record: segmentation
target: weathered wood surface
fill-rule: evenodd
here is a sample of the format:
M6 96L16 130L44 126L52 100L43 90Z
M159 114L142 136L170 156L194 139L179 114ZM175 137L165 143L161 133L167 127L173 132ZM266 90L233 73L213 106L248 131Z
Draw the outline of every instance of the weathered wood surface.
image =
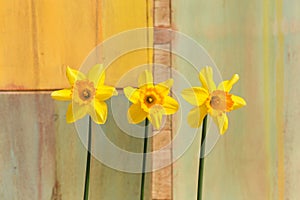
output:
M65 72L67 64L73 68L79 68L92 49L103 41L120 32L138 28L144 28L152 25L152 1L131 0L126 2L122 0L64 1L9 1L0 0L0 90L5 92L1 92L1 118L0 163L0 199L82 199L83 191L86 150L79 139L73 125L65 123L66 102L54 102L50 97L50 92L41 91L69 87ZM139 199L140 174L132 174L113 170L93 158L92 162L90 199ZM152 59L151 50L144 49L126 54L114 61L108 70L106 84L113 85L127 70L142 64L149 64ZM152 32L133 38L147 48L152 42ZM147 174L145 197L150 199L151 187L151 174ZM132 42L128 40L111 47L113 51L118 52L118 48L124 48ZM132 146L138 149L142 147L141 141L134 140ZM123 134L115 127L106 127L116 134ZM103 57L109 57L108 53L104 51ZM32 89L32 93L20 92ZM123 142L115 136L118 143ZM131 80L135 85L137 80ZM16 94L10 91L17 90Z
M197 0L189 1L171 0L172 12L168 9L168 2L164 0L149 1L131 0L57 1L8 1L0 0L0 90L41 90L68 87L65 71L66 64L77 69L89 53L97 44L122 31L147 26L171 27L190 36L206 48L219 68L224 79L230 78L233 73L239 73L241 79L232 91L242 96L247 100L248 105L244 108L229 114L230 124L227 132L218 142L205 161L204 199L299 199L299 153L297 145L300 141L298 133L299 103L298 90L299 58L300 6L298 1L267 0L246 2L234 1L209 1ZM73 126L65 123L66 103L56 102L50 99L49 92L20 93L2 92L0 96L1 101L0 124L0 199L82 199L86 152ZM195 142L173 166L153 173L153 183L147 186L149 198L151 186L153 199L173 199L178 200L195 198L196 190L198 143L199 138L195 138ZM119 199L124 190L124 198L130 199L131 195L138 199L139 175L118 172L93 159L90 198L95 199L113 197ZM164 52L145 50L130 53L116 60L108 71L108 84L114 84L122 74L139 64L145 64L154 59L160 63L173 66L194 81L198 81L196 75L185 70L186 62L176 57L171 61L167 59L169 55ZM141 43L151 46L155 37L157 47L170 48L169 39L157 31L139 39ZM160 148L172 139L169 129L156 136L153 148ZM152 23L152 14L154 8L157 14ZM132 41L126 41L120 45L124 47ZM117 193L111 186L117 183ZM162 74L157 80L168 78ZM151 180L149 173L147 179Z
M124 1L122 0L95 0L89 1L81 0L77 1L65 0L39 1L27 0L20 2L16 0L8 1L0 0L0 90L35 90L52 89L68 87L68 83L65 77L65 70L67 65L78 69L89 54L97 45L114 35L124 31L152 26L152 0L143 1L137 0ZM146 64L151 58L152 53L147 49L136 51L133 48L131 52L116 58L113 63L105 63L105 57L110 57L111 51L105 52L97 58L109 66L107 84L115 84L120 77L130 69L142 64ZM129 46L133 42L144 44L145 48L151 43L151 32L148 36L145 32L145 36L138 34L133 41L127 40L110 47L114 53Z
M167 147L172 141L172 133L173 135L172 126L173 120L172 116L167 116L164 126L152 139L152 151L163 151L163 153L154 157L153 160L153 166L160 162L169 162L170 164L162 169L156 170L152 172L152 199L155 200L163 199L166 200L172 200L173 191L173 176L172 155L172 146ZM154 79L156 83L165 81L171 78L171 54L170 52L171 48L170 41L163 41L164 39L160 36L159 32L164 32L161 30L165 29L170 28L170 16L171 11L170 7L171 3L171 0L155 0L153 3L153 14L154 36L153 46L154 48L153 55L153 59L154 67L153 65ZM170 51L164 51L160 49L168 49Z
M47 199L75 199L82 199L83 193L86 158L86 149L80 139L78 130L74 124L67 124L65 121L65 114L68 103L64 102L55 102L51 99L50 93L39 92L41 93L4 93L0 95L1 105L1 110L0 114L1 120L0 124L2 128L0 133L1 139L0 152L0 198L4 200L30 199L34 200ZM94 158L92 160L90 184L90 199L122 199L127 200L139 199L140 189L141 174L137 173L125 173L106 166ZM143 139L136 139L129 136L118 128L113 119L111 112L108 121L111 121L103 127L107 132L111 141L121 148L125 147L127 151L138 152L142 152L143 146ZM151 184L151 173L146 175L145 199L150 199ZM119 102L128 105L127 99L123 96ZM87 131L87 118L81 120L86 129ZM97 134L94 124L93 131L93 136ZM142 160L135 164L141 166ZM112 152L104 152L108 155ZM126 165L126 161L122 164Z
M271 0L245 2L237 1L188 1L172 0L173 12L172 24L177 30L190 36L200 44L204 46L218 66L224 79L230 78L232 74L236 73L240 74L240 80L231 92L244 96L248 104L245 108L231 113L229 117L229 128L226 134L222 136L212 151L206 159L204 183L204 199L295 199L299 198L299 173L300 162L297 145L300 141L297 131L299 127L296 120L299 116L299 100L297 81L297 73L299 73L299 34L300 30L299 13L300 5L298 1L269 1ZM198 151L198 142L195 142L183 157L174 164L174 199L194 199L196 194L197 162L193 161ZM174 58L174 65L185 64L178 58ZM194 179L190 179L187 174L194 173Z

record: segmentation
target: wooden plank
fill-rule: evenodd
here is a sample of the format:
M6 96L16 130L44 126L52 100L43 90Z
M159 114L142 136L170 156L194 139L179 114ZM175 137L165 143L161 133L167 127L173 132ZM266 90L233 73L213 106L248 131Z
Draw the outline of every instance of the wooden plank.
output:
M82 199L84 186L84 182L86 159L86 150L78 134L81 134L75 126L84 125L80 128L87 129L87 118L81 120L80 124L67 124L65 120L65 115L68 104L67 102L60 102L52 100L49 92L41 92L37 93L2 93L0 96L2 104L1 121L1 147L0 159L1 163L0 172L0 199ZM90 185L90 199L139 199L141 173L130 173L122 172L117 169L111 168L93 157L92 161ZM121 131L113 120L113 116L110 111L108 118L108 122L104 128L111 141L118 146L132 152L142 152L143 146L143 139L134 138ZM145 199L150 199L151 187L151 173L146 175ZM120 99L119 105L129 106L128 100L124 97L114 97ZM93 130L94 138L98 133L94 125ZM135 164L141 166L142 160ZM122 165L127 165L125 160ZM149 145L149 152L151 149L151 145Z
M55 126L55 164L56 162L55 168L50 169L55 172L57 180L53 192L53 199L71 199L78 200L83 198L84 184L85 173L86 165L86 150L83 145L78 135L77 129L74 124L66 124L66 113L69 102L65 102L55 101L51 99L52 103L54 106L53 110L55 111L54 116L54 122L51 123ZM87 131L87 121L85 117L85 125ZM50 93L47 97L50 99ZM42 105L45 102L41 102Z
M48 93L38 94L0 93L1 103L0 122L1 126L0 135L1 139L0 148L0 160L1 164L0 169L0 199L51 199L55 194L57 186L56 160L55 139L55 129L54 120L57 119L54 110L54 105Z
M103 147L105 145L100 142L99 132L99 128L101 128L111 144L116 146L113 148L119 148L130 153L142 153L144 141L142 138L136 138L129 135L131 133L124 132L118 125L118 118L114 118L111 106L126 108L130 105L125 95L120 96L115 98L114 102L108 101L109 109L108 119L106 125L98 125L93 127L94 147L100 151L105 152L105 155L110 158L115 158L119 164L113 165L108 165L109 163L105 161L105 157L99 160L100 157L96 156L92 159L90 186L90 199L97 199L105 200L116 199L122 199L126 200L139 199L140 195L141 179L141 171L135 171L135 173L120 171L121 170L132 164L129 155L128 159L124 158L117 158L115 152L109 150ZM151 199L150 193L151 191L151 173L147 173L145 185L145 199ZM135 166L142 166L142 156L141 159L134 163ZM150 145L148 145L148 152L151 151ZM143 130L140 134L141 135L145 134ZM126 115L126 112L121 112L125 115ZM147 160L148 163L153 161ZM114 113L119 115L122 113ZM151 145L151 140L149 142Z
M74 68L78 68L90 51L95 47L97 40L97 9L97 0L89 1L80 0L76 1L66 0L62 1L58 0L48 1L34 1L28 0L20 2L16 0L8 1L0 0L0 69L2 73L0 75L0 89L7 90L42 89L46 89L61 88L69 86L65 76L65 72L66 64Z
M107 72L109 78L106 83L115 85L125 73L134 68L142 65L146 65L150 62L152 62L152 50L146 47L152 47L153 42L151 30L138 31L137 28L145 28L153 26L152 6L152 0L132 0L128 1L118 0L103 0L102 3L103 10L102 15L102 32L104 44L103 57L105 57L104 62L108 67ZM114 44L111 44L107 47L105 47L105 40L108 39L116 40L111 36L121 37L127 34L125 32L132 32L131 37ZM136 79L126 81L127 85L121 84L116 85L120 88L129 85L136 85ZM107 59L113 54L119 55L113 60ZM122 55L117 53L125 50L130 51ZM135 49L136 46L143 49ZM117 34L121 34L121 36L116 36Z
M160 152L161 153L153 157L153 166L159 166L159 163L169 163L171 164L159 170L155 170L152 174L152 199L157 200L161 199L168 200L172 199L173 166L172 165L172 146L164 148L172 142L172 133L173 135L172 124L173 120L172 116L167 116L165 119L165 123L162 129L153 136L152 151ZM154 61L154 79L155 83L159 83L171 78L171 54L169 50L171 49L170 40L169 41L168 32L164 30L170 27L170 23L171 19L170 16L171 11L170 8L171 0L155 0L153 5L154 19L154 53L153 57ZM164 51L160 49L166 49Z
M278 76L284 75L284 93L283 97L284 103L284 113L282 113L284 118L284 129L283 133L284 139L284 178L285 182L284 183L284 195L285 199L299 199L299 190L300 184L299 180L300 172L299 173L300 165L300 152L298 149L300 138L298 131L300 127L298 121L295 119L299 119L299 91L298 82L299 66L300 58L299 60L300 34L300 17L298 13L299 7L300 6L299 1L290 1L289 3L285 2L282 8L282 16L280 16L282 26L277 25L276 36L280 31L284 36L284 53L281 55L277 53L277 58L284 58L284 73L278 74Z
M283 143L282 138L275 136L283 134L274 125L277 121L282 122L279 112L275 113L273 109L279 106L279 101L274 102L272 97L284 92L281 88L278 92L273 87L276 83L275 74L280 74L273 66L278 64L278 55L274 49L278 42L278 36L274 34L274 27L278 22L274 15L277 3L270 1L253 1L249 2L231 1L210 2L204 1L193 1L185 2L177 0L173 0L173 22L178 31L186 33L206 48L211 56L215 61L224 79L229 79L233 73L238 73L241 79L231 92L244 97L248 103L247 107L229 114L229 128L227 132L219 141L206 159L204 183L204 199L280 199L282 189L279 182L284 182L280 170L276 167L285 165L279 160L281 152L277 149ZM199 143L195 141L188 151L174 165L174 199L194 199L196 194L197 165L195 154L199 153L198 147ZM180 58L174 58L174 64L180 71L187 65ZM279 6L278 11L288 5ZM198 79L189 75L189 79ZM280 81L277 85L284 85Z
M0 15L2 16L0 22L0 45L1 49L0 66L1 71L6 72L0 74L0 89L5 90L20 90L64 88L69 86L65 76L65 71L67 65L78 69L92 50L100 43L119 33L126 31L131 31L137 28L141 28L152 27L152 0L143 1L137 0L126 1L116 0L70 1L61 1L57 0L45 2L39 2L27 0L20 3L16 1L0 1ZM142 33L136 33L134 39L128 39L116 44L106 47L110 50L104 50L102 55L98 56L98 62L102 62L109 66L107 73L107 84L112 85L116 84L122 75L131 69L141 65L145 65L152 60L152 51L146 48L152 46L152 32L149 30ZM130 48L134 42L144 49L139 50ZM118 54L122 49L127 49L128 47L130 51L124 55ZM117 54L119 56L111 60L105 59L113 54ZM26 70L21 74L22 66L26 66ZM121 84L117 87L123 87Z

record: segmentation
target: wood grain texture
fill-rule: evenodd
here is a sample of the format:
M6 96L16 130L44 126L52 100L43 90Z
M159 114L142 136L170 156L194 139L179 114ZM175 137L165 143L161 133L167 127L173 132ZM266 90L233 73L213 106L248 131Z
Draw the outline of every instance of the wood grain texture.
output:
M171 19L170 16L171 10L170 11L171 0L154 0L153 5L153 16L154 30L153 45L154 49L153 54L153 59L154 67L153 65L154 79L155 83L160 83L172 78L171 67L171 54L170 52L171 46L170 44L171 40L168 40L168 31L164 31L165 29L170 28L170 23ZM158 151L163 152L153 158L153 166L158 165L158 163L172 163L172 146L164 148L172 142L172 137L173 133L172 126L173 119L172 116L167 116L165 119L165 123L162 129L154 135L153 140L152 147L152 151ZM152 173L152 199L157 200L161 199L168 200L172 200L173 180L173 168L172 164L171 164L161 169L157 170Z
M79 136L79 129L87 130L88 124L87 117L81 120L80 124L67 124L65 118L68 102L58 102L51 99L49 92L40 92L38 93L4 93L0 94L1 103L1 130L0 134L1 138L0 169L0 196L2 200L33 199L31 200L51 199L55 200L82 199L83 194L86 158L86 150ZM92 160L90 186L90 199L125 199L139 199L141 173L126 173L106 166L98 160L94 158ZM108 120L109 122L104 128L113 143L126 150L134 152L142 152L143 146L143 140L132 138L118 128L113 119L113 115L110 112ZM145 199L150 199L151 187L151 175L149 172L146 177L145 195ZM118 97L123 104L128 106L128 102L124 96ZM93 131L93 135L98 134L94 124ZM12 121L15 121L15 126L11 126ZM141 165L142 161L140 161L135 165ZM126 160L122 163L126 166ZM78 129L79 125L83 126Z
M114 85L119 82L120 78L128 71L142 65L146 65L152 61L152 50L147 48L152 46L153 42L151 30L147 31L145 28L153 26L152 5L152 0L132 0L128 1L118 0L101 0L102 8L103 8L101 13L103 44L103 63L108 66L107 71L109 79L107 81L108 84ZM113 37L120 38L126 34L126 32L131 32L132 34L131 38L126 38L116 43L107 46L105 41L108 39L117 40ZM127 82L127 85L120 83L116 86L120 88L129 85L136 85L136 80L134 79ZM109 58L113 55L118 55L112 59ZM136 29L144 29L144 31L139 31ZM120 53L124 51L124 54Z
M106 163L105 160L98 160L96 156L92 159L91 166L90 193L90 199L94 199L109 200L113 199L136 200L140 199L141 172L137 171L134 173L129 173L121 171L116 166L123 168L131 164L129 159L116 157L116 153L102 147L98 137L100 128L102 129L111 144L118 148L130 153L138 153L142 154L144 145L144 140L141 138L136 138L129 135L131 133L124 132L121 127L118 126L119 118L113 115L112 105L113 106L128 108L129 107L129 103L127 99L124 95L122 95L113 98L117 98L114 102L108 101L109 111L107 123L103 125L93 125L93 134L94 140L92 148L99 149L104 152L107 157L114 158L119 162L119 165L111 166ZM151 200L151 173L147 173L145 181L145 200ZM142 158L133 165L142 166ZM149 140L148 151L149 153L151 150L151 140ZM126 115L126 112L123 113L113 113L118 115ZM135 134L144 135L144 129L139 133ZM147 160L147 164L151 166L151 160ZM115 107L114 111L116 111Z
M295 169L299 167L299 163L295 158L300 155L295 148L298 138L296 132L297 126L294 120L297 115L296 93L291 92L296 85L294 75L299 68L297 68L299 39L297 35L299 31L299 3L295 1L290 2L282 1L253 1L249 2L229 1L192 1L186 2L173 0L173 23L177 30L186 33L206 48L216 63L224 79L229 79L233 73L238 73L241 79L233 89L232 92L244 97L249 105L242 109L229 114L229 128L226 134L222 136L213 150L206 159L204 183L204 199L292 199L299 198L299 194L295 191L297 177L299 177L299 172ZM188 161L192 162L194 155L198 152L193 144L190 149L174 166L174 199L191 199L196 192L194 185L197 175L196 167L192 168L187 165ZM195 173L194 180L190 180L183 175L192 171ZM184 64L179 58L175 58L174 65Z
M28 0L20 2L15 0L11 1L0 0L0 5L0 50L0 67L1 71L0 78L0 88L6 90L41 89L47 89L60 88L68 86L68 82L65 78L65 69L67 65L77 69L90 51L96 46L97 38L97 19L96 15L97 11L96 0L90 1L71 1L67 0L61 1L57 0L49 1L38 1ZM55 81L52 80L55 76Z
M0 90L31 90L36 89L43 90L69 87L68 83L65 77L66 65L76 69L80 68L86 58L89 54L98 44L119 33L139 28L152 27L152 0L143 1L137 0L124 1L120 0L111 0L73 1L67 0L39 1L27 0L20 3L16 0L10 1L0 0L0 68ZM133 68L140 65L145 64L151 60L152 53L146 48L152 45L151 38L151 33L146 33L143 35L138 34L134 40L127 40L112 46L107 47L117 53L135 41L143 46L144 50L129 49L132 51L114 58L113 63L107 63L106 57L110 57L111 51L104 50L103 54L98 56L98 60L109 66L107 84L114 85L124 73ZM26 65L26 70L22 67Z
M55 143L55 127L54 125L55 113L53 109L53 103L48 94L21 94L13 93L11 94L4 93L0 94L1 103L0 122L1 126L0 135L1 138L0 143L0 198L6 200L10 199L14 200L21 199L51 199L54 194L57 178L56 170Z
M283 56L284 60L284 73L280 75L284 75L284 111L283 115L284 119L284 130L283 134L284 138L284 151L285 189L285 199L299 199L299 190L300 184L299 179L300 159L300 152L298 148L300 137L298 131L300 127L298 121L300 115L299 100L298 74L300 70L299 66L300 62L300 54L299 50L300 44L300 17L299 13L300 3L297 1L289 1L290 5L288 6L284 4L282 11L283 19L282 17L282 22L281 30L284 37L284 54L279 56Z

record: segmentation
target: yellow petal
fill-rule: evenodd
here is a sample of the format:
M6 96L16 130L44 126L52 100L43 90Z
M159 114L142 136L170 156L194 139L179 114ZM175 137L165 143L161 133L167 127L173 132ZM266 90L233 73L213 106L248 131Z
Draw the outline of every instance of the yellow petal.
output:
M127 114L129 123L136 124L141 122L146 119L145 118L149 114L147 113L142 109L141 110L141 106L139 102L138 104L132 104L128 110L128 113Z
M89 71L87 76L90 81L94 82L96 88L102 85L104 85L105 77L105 72L102 64L98 64L94 66L89 70Z
M211 67L207 66L205 67L200 71L199 78L204 88L210 92L208 93L210 93L216 89L216 86L213 80L213 72Z
M184 89L181 93L182 97L188 102L193 105L198 106L202 105L206 101L209 96L208 91L205 89L201 87L191 87L193 88Z
M201 125L204 118L207 114L207 109L205 105L203 105L199 107L198 106L192 109L189 113L187 118L188 124L193 128L197 128L201 126L199 125Z
M73 86L76 81L77 80L81 80L86 79L86 77L82 72L72 69L68 66L66 72L66 74L70 84Z
M68 109L66 115L66 119L67 123L72 123L84 117L87 113L87 106L85 105L81 105L70 103L68 107Z
M108 109L107 110L107 105L106 103L102 101L94 100L95 101L91 103L89 109L89 113L94 122L98 124L104 124L106 122Z
M51 93L51 97L56 100L67 101L71 100L72 98L72 90L70 89L64 89L56 91L55 91Z
M169 94L170 90L171 86L172 87L174 80L172 79L168 79L167 81L159 83L160 84L155 85L155 87L158 93L159 93L163 96L165 96Z
M138 86L140 87L146 84L153 84L153 78L152 74L149 70L145 70L145 71L141 73L138 79Z
M96 93L96 98L100 101L104 101L108 99L114 95L117 95L118 94L114 87L102 85L101 87L97 88Z
M135 89L129 86L123 89L125 95L131 102L135 104L139 101L140 97L140 94L138 89Z
M224 81L219 84L218 89L221 90L228 92L231 90L233 85L239 80L239 76L238 74L234 74L232 78L229 80Z
M169 96L165 96L164 98L164 102L162 106L163 106L165 114L168 115L173 114L178 110L179 106L177 101L173 98Z
M238 96L232 95L231 98L233 100L234 104L232 110L234 110L242 107L246 105L246 103L244 99Z
M223 135L226 131L228 128L228 118L226 114L224 113L220 113L219 115L213 116L212 117L214 121L217 125L219 129L220 134Z
M159 130L161 126L162 118L162 117L165 112L162 106L158 105L157 105L150 107L150 112L148 116L147 117L155 129Z

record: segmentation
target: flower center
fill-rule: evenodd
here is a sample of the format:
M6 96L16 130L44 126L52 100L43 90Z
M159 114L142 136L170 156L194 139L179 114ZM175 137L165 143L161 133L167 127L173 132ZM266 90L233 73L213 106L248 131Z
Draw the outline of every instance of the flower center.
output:
M89 99L91 95L91 91L89 89L85 89L83 90L81 96L82 94L81 98L85 100L88 100Z
M163 98L153 87L151 88L144 88L140 89L142 90L140 94L141 94L140 99L141 97L141 106L144 111L149 112L149 109L156 105L159 105L163 103Z
M151 96L147 96L146 98L146 102L149 104L152 104L155 100L155 98Z
M233 105L233 102L231 98L231 94L230 94L227 92L219 90L217 90L211 93L210 105L213 109L223 111L230 111Z
M89 103L94 98L96 90L94 87L94 83L89 81L90 80L79 80L78 82L77 80L74 86L74 100L78 102L78 103L85 104ZM80 98L77 98L78 97Z

